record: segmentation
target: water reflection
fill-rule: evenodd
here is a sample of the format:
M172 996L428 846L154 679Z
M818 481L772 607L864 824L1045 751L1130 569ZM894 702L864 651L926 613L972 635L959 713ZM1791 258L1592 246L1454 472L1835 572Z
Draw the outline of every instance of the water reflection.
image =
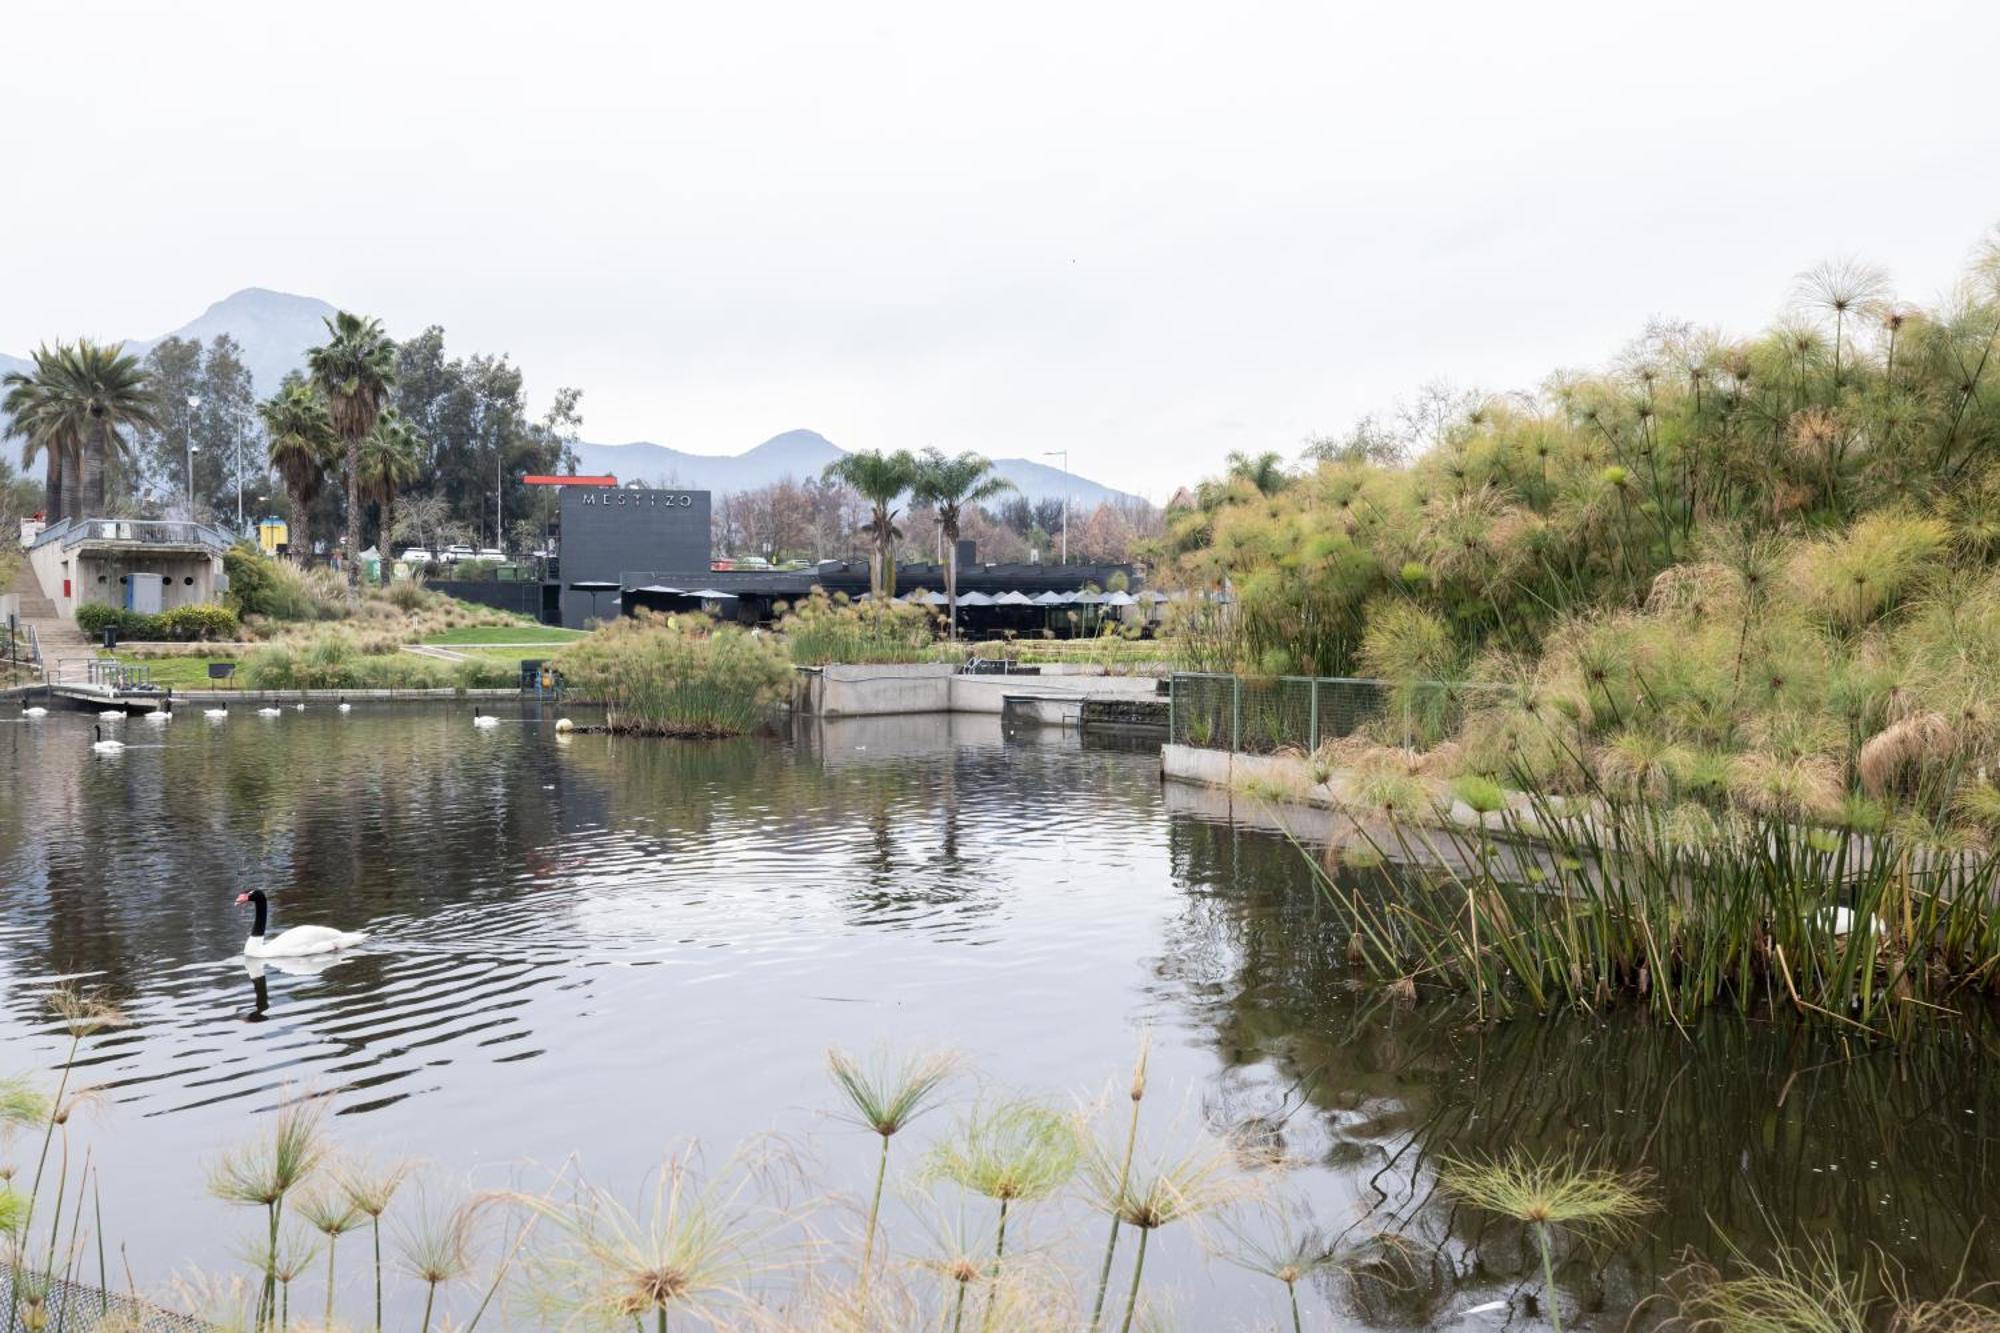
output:
M761 1128L817 1131L824 1046L883 1040L957 1045L999 1083L1063 1094L1100 1087L1126 1060L1136 1025L1156 1028L1155 1080L1235 1139L1246 1163L1291 1162L1284 1195L1357 1261L1318 1280L1318 1318L1349 1326L1492 1325L1472 1308L1534 1290L1533 1251L1520 1231L1447 1206L1434 1190L1438 1159L1510 1150L1574 1151L1656 1172L1663 1210L1634 1245L1569 1255L1559 1275L1569 1298L1615 1328L1688 1247L1716 1254L1719 1234L1751 1247L1771 1228L1882 1247L1921 1290L1946 1284L1964 1254L1972 1281L2000 1276L2000 1238L1979 1225L1996 1190L1992 1029L1952 1030L1900 1051L1849 1044L1836 1031L1712 1020L1691 1040L1625 1014L1476 1028L1447 1006L1402 1007L1354 981L1340 936L1288 843L1224 796L1163 792L1152 752L1047 733L1006 737L995 718L922 718L804 726L780 741L683 744L555 734L544 718L474 734L460 708L358 709L348 716L312 711L257 725L176 720L116 765L90 762L87 725L72 718L1 728L0 1031L16 1064L53 1063L61 1049L37 1003L51 978L82 973L128 1008L135 1025L92 1045L86 1077L111 1088L119 1133L103 1149L107 1179L136 1201L112 1226L144 1267L225 1256L185 1252L200 1223L201 1166L240 1120L298 1084L337 1089L345 1130L471 1173L587 1147L607 1169L646 1168L671 1136L732 1143ZM1162 1263L1191 1328L1277 1317L1270 1281L1203 1263L1192 1240L1162 1234ZM271 895L274 928L315 921L371 933L354 954L246 965L235 893L256 885ZM866 1182L871 1159L830 1146L829 1183Z

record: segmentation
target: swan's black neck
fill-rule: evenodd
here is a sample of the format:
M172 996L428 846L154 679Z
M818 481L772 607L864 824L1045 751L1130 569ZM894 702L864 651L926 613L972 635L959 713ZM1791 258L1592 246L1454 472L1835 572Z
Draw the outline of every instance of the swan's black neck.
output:
M267 903L263 895L259 893L253 897L254 917L252 936L258 938L265 936L267 924Z

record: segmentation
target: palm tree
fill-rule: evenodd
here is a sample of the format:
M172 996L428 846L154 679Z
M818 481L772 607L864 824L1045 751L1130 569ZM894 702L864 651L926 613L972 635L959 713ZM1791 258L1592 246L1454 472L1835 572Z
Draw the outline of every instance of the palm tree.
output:
M332 425L345 450L347 510L343 551L351 597L358 588L360 520L360 445L380 417L389 388L394 384L397 349L377 320L342 311L324 320L329 334L328 343L307 350L309 374L326 399Z
M297 378L289 378L275 394L257 407L268 437L268 459L281 476L290 498L293 526L290 543L294 551L311 552L310 508L322 488L337 442L325 401L313 386Z
M103 513L106 506L104 467L107 454L125 455L129 446L119 430L124 427L159 428L148 377L138 361L117 349L82 340L37 349L32 373L9 373L4 408L11 418L7 434L27 440L24 462L40 451L46 455L49 512L52 520Z
M913 489L914 500L934 506L948 553L946 571L949 636L957 638L957 543L963 506L977 504L1014 489L1011 482L993 472L991 462L977 453L966 452L950 459L934 448L928 448L917 462L917 474Z
M39 452L45 459L46 514L51 525L64 519L76 503L65 488L73 484L68 466L73 455L80 451L80 440L69 432L70 424L60 414L58 387L61 345L54 350L42 345L33 353L33 372L10 372L0 382L7 390L0 407L9 417L5 438L24 439L23 467L31 466Z
M895 525L896 501L916 482L920 465L908 450L887 454L878 450L846 455L826 467L822 479L847 484L873 506L868 527L877 549L871 559L871 590L878 602L895 595L894 544L899 532Z
M394 408L387 408L362 443L359 459L362 494L376 502L380 508L379 541L385 561L389 558L388 547L394 536L394 501L397 490L414 481L419 476L423 442L412 424Z
M107 346L82 339L57 353L61 368L62 397L82 444L81 503L87 513L101 516L106 510L105 466L110 457L128 458L130 447L122 428L161 429L149 375L137 358L123 354L118 345Z

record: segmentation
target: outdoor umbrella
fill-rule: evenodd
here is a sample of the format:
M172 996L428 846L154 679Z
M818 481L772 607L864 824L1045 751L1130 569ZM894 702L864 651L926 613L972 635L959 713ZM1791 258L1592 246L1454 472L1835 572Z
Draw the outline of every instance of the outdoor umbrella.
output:
M1047 591L1032 599L1033 604L1050 607L1068 604L1073 598L1074 594L1065 594L1053 591Z
M958 598L958 604L962 607L985 607L995 605L998 600L992 595L975 590L960 594Z
M1138 599L1123 591L1115 591L1102 597L1101 604L1106 606L1117 607L1126 607L1138 604Z
M1020 606L1029 606L1035 604L1034 600L1019 591L1009 591L998 595L995 599L995 605Z

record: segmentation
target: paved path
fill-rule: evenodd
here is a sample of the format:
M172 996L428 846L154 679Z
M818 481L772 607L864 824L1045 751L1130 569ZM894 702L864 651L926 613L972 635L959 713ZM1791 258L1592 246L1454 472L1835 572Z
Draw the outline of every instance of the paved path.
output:
M44 595L30 566L24 560L9 591L20 596L20 620L26 628L32 629L40 646L45 667L64 676L82 680L84 672L81 661L95 655L92 646L72 620L60 616L53 601Z

